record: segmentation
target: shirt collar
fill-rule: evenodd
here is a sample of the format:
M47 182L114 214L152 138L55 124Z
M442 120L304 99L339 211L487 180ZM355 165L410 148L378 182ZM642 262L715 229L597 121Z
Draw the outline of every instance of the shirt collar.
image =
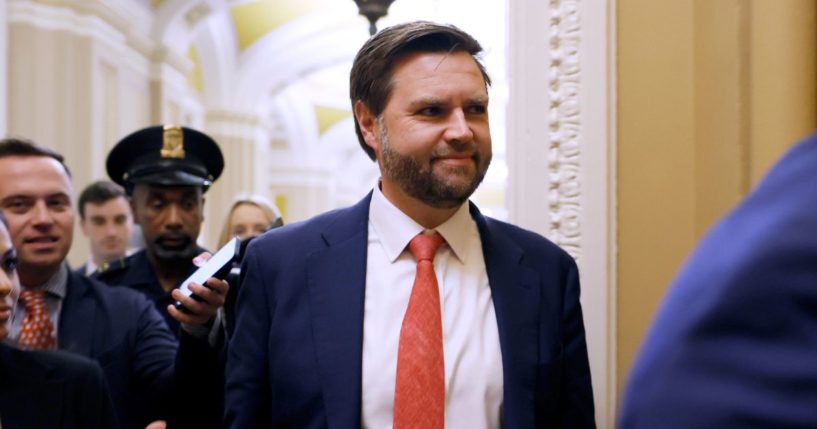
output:
M85 275L89 275L95 272L98 268L96 264L94 262L92 257L89 257L89 258L85 264Z
M57 297L60 299L64 299L66 295L68 278L70 270L66 262L63 262L57 272L39 288L49 294Z
M397 208L385 197L377 185L373 191L369 213L369 221L377 236L383 246L387 256L391 262L395 261L405 249L413 237L425 230L423 227ZM457 258L464 263L466 254L469 227L472 223L467 202L462 204L452 217L435 229L443 238Z

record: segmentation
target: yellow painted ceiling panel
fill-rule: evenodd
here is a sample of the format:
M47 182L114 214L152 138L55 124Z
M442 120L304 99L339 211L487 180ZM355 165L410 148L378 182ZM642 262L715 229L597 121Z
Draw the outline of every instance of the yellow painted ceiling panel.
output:
M194 65L193 69L190 72L187 77L188 85L193 88L197 90L198 92L202 92L204 83L203 82L202 70L198 55L194 45L191 44L188 50L188 57Z
M322 4L326 4L328 0L258 0L251 2L243 3L231 8L230 11L236 31L239 48L242 51L259 39L276 28L301 16L306 15L319 9Z
M351 116L352 115L351 111L317 105L316 104L315 110L319 132L319 134L323 134L327 130L339 122Z
M276 195L274 201L275 204L281 213L281 216L284 222L288 222L288 198L284 195Z

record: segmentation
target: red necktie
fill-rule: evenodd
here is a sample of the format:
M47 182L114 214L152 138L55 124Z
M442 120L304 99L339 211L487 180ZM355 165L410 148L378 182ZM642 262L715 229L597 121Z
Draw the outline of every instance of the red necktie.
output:
M28 350L46 350L55 348L54 328L45 305L45 291L38 290L25 289L21 291L20 299L25 307L26 311L18 337L18 345L22 348Z
M438 285L433 266L434 257L443 240L439 233L427 234L421 233L412 239L408 247L417 262L416 275L409 302L402 325L399 343L394 408L394 429L416 428L421 429L443 429L444 422L445 387L441 313Z

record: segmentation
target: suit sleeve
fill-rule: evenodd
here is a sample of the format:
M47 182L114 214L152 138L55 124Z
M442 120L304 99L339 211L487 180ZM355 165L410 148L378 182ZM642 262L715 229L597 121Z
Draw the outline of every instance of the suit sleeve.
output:
M817 250L813 238L798 228L796 237L776 241L764 235L760 246L737 250L731 246L724 252L728 238L710 243L704 252L697 253L669 292L633 367L622 405L619 424L621 428L636 429L660 427L670 429L701 427L812 428L817 426L817 281L813 260ZM769 233L783 234L778 228Z
M569 428L595 428L595 420L592 389L583 317L579 298L580 294L579 275L575 261L568 257L562 317L563 325L563 354L564 369L562 382L565 402L562 408L561 423L560 427Z
M175 393L174 385L175 381L174 377L175 363L178 346L177 342L153 304L139 295L138 315L138 319L133 348L131 367L147 408L146 415L150 420L162 420L167 418Z
M236 307L236 322L235 333L230 342L226 372L225 399L225 427L232 428L261 427L270 427L270 398L268 366L268 348L267 344L274 310L274 303L268 296L268 285L265 280L273 278L268 268L262 268L259 259L258 248L251 244L242 266L241 275L241 289Z

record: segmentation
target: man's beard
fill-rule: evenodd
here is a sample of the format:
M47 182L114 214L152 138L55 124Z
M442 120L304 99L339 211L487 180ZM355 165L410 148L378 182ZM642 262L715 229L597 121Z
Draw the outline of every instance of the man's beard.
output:
M381 138L381 161L384 175L397 184L408 195L432 207L440 209L448 209L460 206L470 197L485 177L486 172L491 160L490 151L487 159L483 161L479 152L475 151L472 157L476 171L470 182L453 184L448 184L443 177L436 176L430 162L424 166L416 159L410 156L400 154L390 146L386 128L382 121L377 119ZM465 175L469 169L465 167L451 167L452 171ZM436 153L432 153L432 160Z
M198 249L194 240L190 239L190 237L185 237L185 241L182 245L174 246L168 246L163 243L162 237L158 237L154 242L153 248L156 256L158 259L168 261L180 261L189 262L197 255Z

